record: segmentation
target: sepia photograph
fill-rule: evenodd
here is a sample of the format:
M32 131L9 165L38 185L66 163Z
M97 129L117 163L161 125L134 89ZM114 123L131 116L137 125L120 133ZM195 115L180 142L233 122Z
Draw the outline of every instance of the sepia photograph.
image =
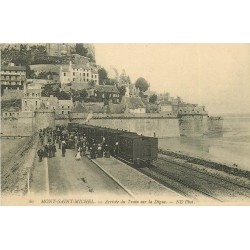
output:
M242 249L249 245L250 165L250 62L249 4L245 0L229 1L168 0L156 1L75 0L68 2L46 1L15 1L1 1L0 30L0 84L1 88L0 107L1 115L0 138L0 176L0 242L4 249L116 249L173 249L198 250L225 249L229 250Z
M75 205L85 206L134 205L143 206L250 205L250 197L250 44L164 44L56 43L1 43L1 181L2 205Z

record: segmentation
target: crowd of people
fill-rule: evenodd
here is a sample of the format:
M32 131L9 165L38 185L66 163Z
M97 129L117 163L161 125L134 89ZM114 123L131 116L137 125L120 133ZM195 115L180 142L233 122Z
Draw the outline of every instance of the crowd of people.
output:
M46 128L44 129L40 129L39 134L40 142L40 146L37 153L40 163L44 157L53 158L51 157L56 157L57 147L56 149L56 144L58 144L58 148L61 152L62 157L66 157L66 150L70 148L71 149L77 149L77 153L75 155L75 160L80 160L82 156L89 155L91 159L103 157L110 158L110 149L104 136L99 142L93 138L88 138L85 134L81 134L77 132L70 132L65 129L59 129Z

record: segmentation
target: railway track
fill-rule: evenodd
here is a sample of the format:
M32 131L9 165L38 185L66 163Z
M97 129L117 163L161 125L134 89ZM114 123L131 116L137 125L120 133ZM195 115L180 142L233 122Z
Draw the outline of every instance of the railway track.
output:
M202 170L196 169L195 169L188 164L178 163L168 159L161 157L162 158L158 158L158 160L163 160L167 162L170 162L183 167L190 169L192 171L194 171L200 173L205 174L219 180L219 181L223 181L223 182L231 184L229 185L233 185L237 186L237 187L242 189L242 192L248 192L249 194L249 195L246 196L250 198L250 188L250 184L249 186L240 184L235 181L224 178L221 176L219 177L215 175L208 172L204 173ZM231 187L228 188L231 189Z
M212 200L220 202L230 201L233 199L239 199L243 200L250 198L250 188L248 187L220 177L194 169L189 166L159 158L155 163L148 166L145 163L145 166L139 168L135 166L129 162L119 157L115 157L119 160L127 164L134 168L138 171L144 174L157 181L163 185L185 196L192 198L196 200Z
M167 176L189 187L202 193L220 200L223 201L235 199L240 199L245 200L246 198L250 198L250 189L247 187L227 180L214 175L197 170L185 165L170 161L163 159L158 159L152 166L152 170L164 176Z
M156 166L151 164L149 167L145 165L145 166L139 168L131 163L118 156L115 157L115 158L125 163L131 167L153 179L170 189L182 195L193 199L198 201L199 200L211 200L219 202L220 202L224 201L217 197L207 192L205 192L200 189L182 181L182 180L177 177L173 175L167 174L162 171Z
M187 197L194 199L198 201L200 200L204 200L208 201L208 200L220 202L223 202L223 200L212 194L201 189L197 186L190 183L184 181L180 178L177 176L167 173L166 173L154 165L151 165L150 168L146 167L146 168L139 169L139 171L156 180L167 187Z

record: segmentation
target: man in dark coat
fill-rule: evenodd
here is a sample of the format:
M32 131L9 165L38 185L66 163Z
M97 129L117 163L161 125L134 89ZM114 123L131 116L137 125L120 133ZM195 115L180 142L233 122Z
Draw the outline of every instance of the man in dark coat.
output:
M90 153L91 159L96 159L96 146L94 142L90 148Z
M52 145L53 144L49 143L48 148L48 153L50 159L52 156Z
M46 144L44 147L44 157L48 157L48 146Z
M55 157L55 152L57 151L56 148L55 144L53 144L52 147L51 151L52 149L52 157Z
M104 147L104 152L105 158L110 158L110 152L108 144L105 144Z
M43 157L43 152L42 148L40 148L37 153L39 158L39 162L41 162Z

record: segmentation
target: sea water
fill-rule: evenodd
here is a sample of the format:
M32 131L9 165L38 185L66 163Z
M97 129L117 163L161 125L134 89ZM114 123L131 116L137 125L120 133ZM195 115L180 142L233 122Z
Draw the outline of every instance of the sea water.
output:
M250 171L250 114L219 114L224 117L223 127L223 131L220 133L213 133L205 135L201 137L187 137L169 138L165 138L159 139L159 147L163 149L167 149L172 150L178 152L182 152L186 154L200 157L206 159L218 162L223 163L246 170Z

